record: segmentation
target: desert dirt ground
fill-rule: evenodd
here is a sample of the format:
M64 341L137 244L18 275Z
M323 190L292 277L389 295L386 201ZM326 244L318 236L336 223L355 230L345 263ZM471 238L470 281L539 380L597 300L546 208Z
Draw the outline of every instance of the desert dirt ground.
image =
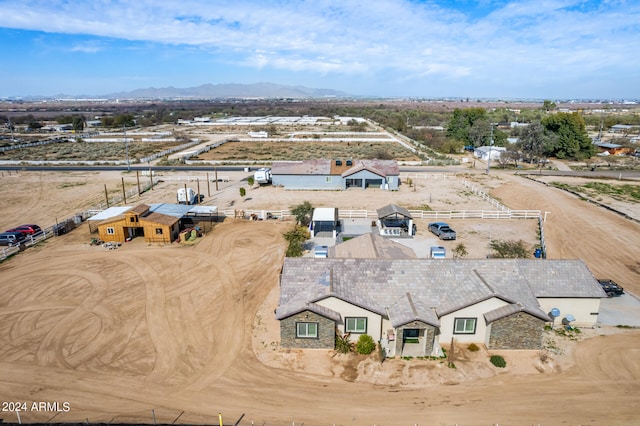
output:
M29 249L0 264L0 401L28 403L29 409L20 413L22 422L153 422L152 409L158 423L213 423L221 412L227 425L244 416L240 424L372 425L457 424L637 424L640 420L640 330L603 327L583 331L576 341L549 334L549 351L501 351L508 368L498 369L489 364L487 351L472 352L458 347L455 370L438 361L393 359L380 363L375 358L339 355L324 351L283 350L278 347L279 333L273 314L278 298L277 282L285 248L281 235L291 224L287 222L226 219L193 246L147 244L138 238L114 251L91 245L87 223L70 233ZM549 211L545 227L549 258L582 258L597 277L612 277L630 291L640 295L640 225L558 190L507 172L483 173L461 169L463 176L511 208ZM493 209L489 204L443 178L425 178L414 191L406 187L394 194L372 191L317 192L305 193L268 188L249 189L246 199L239 198L238 189L248 174L236 174L209 197L204 185L205 202L224 208L286 208L307 198L315 205L375 209L392 202L407 206L429 205L436 209ZM109 192L118 193L122 173L5 173L0 184L0 195L13 201L2 205L1 228L34 221L46 226L104 200L104 184ZM533 219L517 224L451 222L469 248L470 257L484 257L489 238L536 240ZM185 182L167 174L156 188L129 202L173 202L175 191ZM69 412L31 410L33 401L69 402ZM1 412L3 421L17 421L16 413ZM134 187L136 178L125 174L125 186ZM426 228L419 222L419 235Z

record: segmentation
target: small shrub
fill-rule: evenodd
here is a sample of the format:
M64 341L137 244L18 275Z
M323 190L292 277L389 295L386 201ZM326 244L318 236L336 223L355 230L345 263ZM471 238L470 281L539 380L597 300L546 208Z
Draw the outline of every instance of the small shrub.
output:
M467 349L471 352L476 352L480 350L480 348L474 343L472 343L468 345Z
M496 367L501 368L505 368L506 366L506 362L502 356L498 355L492 355L490 358L490 362Z
M372 337L366 334L362 334L359 338L356 344L356 352L359 354L367 355L371 353L375 349L376 345Z
M251 177L248 177L247 182L249 186L253 186L255 182L255 180L253 176L249 176Z
M246 193L246 189L244 187L240 187L239 190L240 195L241 197L245 197Z

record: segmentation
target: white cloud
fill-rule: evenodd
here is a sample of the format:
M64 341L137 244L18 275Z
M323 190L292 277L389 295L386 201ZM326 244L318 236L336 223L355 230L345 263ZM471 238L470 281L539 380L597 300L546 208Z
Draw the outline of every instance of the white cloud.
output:
M605 61L610 69L640 69L640 60L634 53L640 43L640 5L636 2L565 0L543 0L481 1L484 14L476 15L457 5L454 10L447 1L418 2L406 0L348 1L319 0L312 2L289 0L208 1L204 0L165 1L149 0L0 0L0 26L56 33L77 34L183 47L193 47L224 56L225 61L259 69L267 68L320 74L396 73L400 81L439 75L448 79L468 78L487 79L519 73L518 77L537 79L546 73L572 73L580 75L600 69ZM98 43L82 43L74 46L73 51L93 53L108 48Z

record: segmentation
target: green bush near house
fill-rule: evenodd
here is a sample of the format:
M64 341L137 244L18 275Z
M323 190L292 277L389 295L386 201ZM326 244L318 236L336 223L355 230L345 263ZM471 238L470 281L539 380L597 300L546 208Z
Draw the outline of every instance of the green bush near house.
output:
M492 355L490 358L490 362L496 367L501 368L505 368L506 366L506 362L502 356L498 355Z
M373 352L376 348L376 344L371 336L366 334L362 334L359 338L356 344L356 351L358 354L367 355Z

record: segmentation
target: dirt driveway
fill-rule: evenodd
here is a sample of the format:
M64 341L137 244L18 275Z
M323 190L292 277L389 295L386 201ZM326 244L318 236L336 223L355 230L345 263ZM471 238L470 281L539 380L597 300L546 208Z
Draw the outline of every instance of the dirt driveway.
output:
M637 399L640 388L640 330L603 327L584 331L575 341L550 334L551 350L544 357L536 351L502 351L508 366L503 371L488 364L486 351L475 355L462 350L454 370L438 362L390 360L381 365L369 359L336 356L325 351L279 350L278 329L273 314L277 300L278 276L285 250L281 234L290 225L278 221L252 222L230 219L218 225L195 246L148 245L138 238L114 251L88 245L87 224L63 237L55 238L0 265L0 401L28 402L28 410L21 413L22 422L146 422L177 423L213 423L221 412L227 425L244 416L240 424L370 425L459 424L637 424L640 420ZM511 208L550 211L545 228L551 258L583 258L597 276L608 276L640 294L640 232L637 225L558 190L506 173L489 176L477 175L474 180ZM43 206L49 216L75 201L65 198L70 177L41 176L36 199L26 199L23 211L36 219ZM69 411L31 410L33 401L69 403ZM3 206L3 223L26 220L12 206ZM102 184L89 181L75 187L77 195L91 184L99 195ZM55 198L47 189L50 182L65 194ZM3 421L17 421L15 413L1 412ZM173 192L153 194L154 199L172 199ZM612 227L622 231L612 236L605 231ZM428 201L429 192L418 195Z

